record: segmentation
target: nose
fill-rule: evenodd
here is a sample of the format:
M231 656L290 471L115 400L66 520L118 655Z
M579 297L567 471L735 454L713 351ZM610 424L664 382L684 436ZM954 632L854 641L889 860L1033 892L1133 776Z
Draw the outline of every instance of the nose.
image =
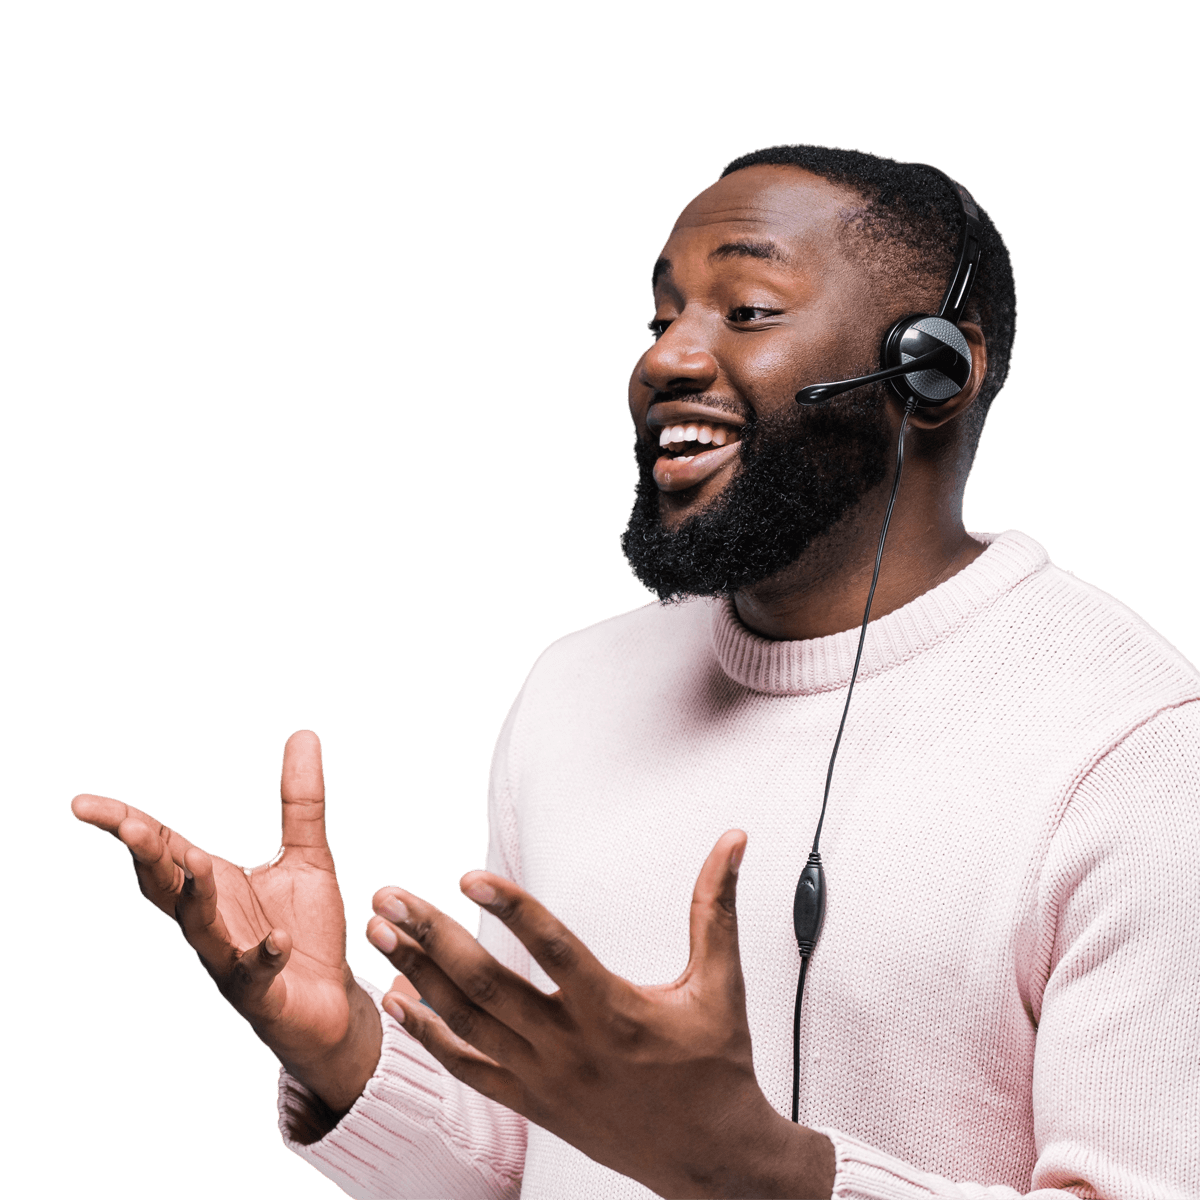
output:
M688 320L682 316L672 322L642 358L639 373L639 382L656 391L703 391L714 385L719 373L718 363L706 344L700 322Z

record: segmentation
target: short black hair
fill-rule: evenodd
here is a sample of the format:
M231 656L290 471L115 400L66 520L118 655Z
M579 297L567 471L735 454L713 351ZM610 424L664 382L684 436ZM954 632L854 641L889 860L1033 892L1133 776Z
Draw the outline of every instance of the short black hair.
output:
M807 145L784 145L759 150L735 159L724 170L721 177L755 165L790 165L857 192L866 202L865 209L846 213L849 228L873 243L873 257L897 260L914 291L940 280L943 293L953 269L962 223L961 207L957 195L941 175L919 164L905 163L859 151ZM1015 290L1009 254L995 225L981 207L981 253L979 270L964 317L981 325L987 344L987 373L979 395L969 411L966 431L975 447L988 409L1007 377L1016 320Z

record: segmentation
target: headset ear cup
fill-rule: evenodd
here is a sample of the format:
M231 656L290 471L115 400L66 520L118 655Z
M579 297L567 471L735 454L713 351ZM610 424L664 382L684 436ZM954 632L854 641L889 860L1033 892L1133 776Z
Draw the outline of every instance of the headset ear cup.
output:
M952 376L935 369L920 370L889 380L892 391L906 404L914 398L919 407L935 407L945 403L958 394L969 380L971 369L971 352L966 338L955 324L941 317L919 314L898 320L885 335L881 356L883 368L898 366L942 344L953 350L957 358Z

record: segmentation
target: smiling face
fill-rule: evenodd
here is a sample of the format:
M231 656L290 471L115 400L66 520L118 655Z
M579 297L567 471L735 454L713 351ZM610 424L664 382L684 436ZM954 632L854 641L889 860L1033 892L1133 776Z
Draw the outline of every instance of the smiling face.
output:
M895 292L855 254L847 221L865 205L857 194L793 167L759 166L732 173L695 199L677 221L654 272L654 343L635 367L630 385L630 407L638 431L639 493L624 546L636 574L662 596L727 592L758 582L791 563L882 480L891 434L888 410L879 387L870 387L814 409L799 408L794 395L806 385L876 370L882 334L899 315Z

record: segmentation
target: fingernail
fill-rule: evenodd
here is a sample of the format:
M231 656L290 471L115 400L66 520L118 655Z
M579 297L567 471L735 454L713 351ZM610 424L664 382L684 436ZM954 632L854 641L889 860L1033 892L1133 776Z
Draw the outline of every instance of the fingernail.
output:
M402 1025L406 1018L406 1013L402 1005L396 1000L392 994L388 994L383 998L382 1005L385 1011L395 1020Z
M376 911L382 916L396 924L402 924L408 920L409 912L403 901L393 895L387 897L377 906Z
M183 871L185 878L189 882L194 880L194 875L189 869L184 866Z
M281 952L276 946L271 935L269 933L264 940L265 949L270 956L278 956Z
M468 885L464 894L478 904L486 906L494 902L497 894L494 888L482 880L478 880Z
M731 873L737 874L740 868L745 849L745 842L735 847L731 853L729 861L730 869Z
M368 938L375 947L386 954L394 951L398 944L398 938L394 930L385 924L379 923L372 926L368 933Z

